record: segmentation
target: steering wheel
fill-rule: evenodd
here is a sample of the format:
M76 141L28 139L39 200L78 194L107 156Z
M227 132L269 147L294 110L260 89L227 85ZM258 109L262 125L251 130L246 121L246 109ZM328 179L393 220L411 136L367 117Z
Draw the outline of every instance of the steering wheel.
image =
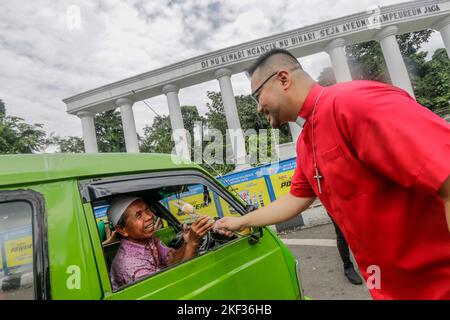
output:
M201 240L197 249L197 252L200 253L204 252L208 250L214 246L214 240L211 229L209 230ZM169 247L176 249L181 247L184 242L183 236L184 234L183 230L180 230L171 241L169 245Z

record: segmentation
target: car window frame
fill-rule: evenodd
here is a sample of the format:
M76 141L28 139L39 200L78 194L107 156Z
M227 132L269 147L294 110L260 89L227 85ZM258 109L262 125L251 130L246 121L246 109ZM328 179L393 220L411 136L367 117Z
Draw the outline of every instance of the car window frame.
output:
M173 170L149 172L145 173L105 176L101 177L79 180L78 184L86 216L90 229L92 244L98 269L106 271L106 276L100 276L100 280L104 296L108 297L120 292L152 277L187 262L183 261L173 264L161 270L127 285L123 286L118 291L113 291L111 281L101 240L96 227L94 212L92 202L116 195L161 187L158 183L165 185L200 184L206 185L210 190L215 192L236 210L239 214L243 215L247 213L245 205L241 203L217 180L202 171L190 168L190 169ZM109 193L105 187L114 185L113 190L119 190L116 185L124 183L127 187L122 188L119 193ZM152 182L147 185L138 185L143 188L136 188L136 184L128 182L138 180ZM96 195L92 190L97 187L100 192ZM234 239L227 243L227 244L237 241L242 239ZM172 215L165 207L161 205L165 209ZM91 235L96 232L96 236ZM176 183L167 183L172 181Z
M48 234L47 221L45 211L45 204L44 197L39 193L30 189L21 189L17 190L0 190L0 203L17 202L25 202L29 204L32 209L32 223L33 255L33 270L34 300L46 300L51 299L51 292L50 275L49 262L48 241L47 232Z

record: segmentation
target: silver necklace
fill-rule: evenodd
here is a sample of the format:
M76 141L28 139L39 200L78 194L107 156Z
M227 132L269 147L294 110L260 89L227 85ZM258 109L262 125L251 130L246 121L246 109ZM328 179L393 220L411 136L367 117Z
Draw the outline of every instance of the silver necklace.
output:
M318 102L324 90L324 88L322 88L322 89L317 97L313 108L311 117L312 117L311 123L312 131L312 145L313 157L315 173L314 179L318 180L317 181L319 193L322 194L322 191L320 181L323 177L324 176L321 176L317 166L314 138L314 120L315 110Z

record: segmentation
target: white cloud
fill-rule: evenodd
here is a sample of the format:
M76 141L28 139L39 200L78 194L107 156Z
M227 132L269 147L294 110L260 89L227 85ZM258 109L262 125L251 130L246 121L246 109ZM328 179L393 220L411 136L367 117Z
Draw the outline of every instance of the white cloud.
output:
M81 127L79 119L66 113L63 98L112 82L218 49L315 23L362 11L374 4L386 5L398 2L394 0L376 1L372 0L344 1L319 0L310 3L303 1L222 0L218 1L200 0L178 1L160 0L156 1L134 0L99 0L61 1L37 0L26 2L3 0L0 15L0 98L7 104L7 113L22 117L33 123L43 123L46 131L64 135L81 135ZM219 91L218 81L211 81L180 90L180 104L196 105L201 113L206 112L206 91ZM325 52L300 59L304 67L316 79L323 67L331 65ZM154 113L142 102L137 102L134 107L137 128L140 133L145 125L153 123ZM250 90L248 80L243 73L232 77L235 94L248 94ZM160 114L168 114L165 96L159 96L146 101ZM439 33L435 33L424 49L432 51L443 46ZM79 22L74 14L74 8L80 12Z

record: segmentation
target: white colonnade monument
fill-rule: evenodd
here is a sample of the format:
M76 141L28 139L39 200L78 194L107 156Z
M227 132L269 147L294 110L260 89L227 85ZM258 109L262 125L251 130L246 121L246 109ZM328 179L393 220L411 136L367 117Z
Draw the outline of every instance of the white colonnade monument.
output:
M171 126L174 131L183 132L184 127L178 95L179 90L189 90L189 86L216 79L219 83L228 127L234 136L231 140L235 160L238 164L243 162L246 154L244 139L238 116L231 78L233 74L244 72L260 55L274 48L288 49L297 58L325 51L329 56L337 82L351 81L352 79L345 53L345 46L371 40L379 41L392 83L408 92L414 97L412 86L395 35L427 29L438 30L442 38L447 52L450 57L450 0L423 0L407 2L383 7L371 7L367 11L292 30L216 51L147 72L66 98L67 112L77 116L81 119L85 152L90 153L98 152L94 123L94 114L120 107L127 152L139 152L137 135L133 111L133 103L163 94L166 96L169 109ZM181 134L177 137L182 143L177 145L176 154L187 157L183 150L188 150L186 135ZM301 129L296 123L289 123L293 141L297 140ZM288 147L295 151L293 142Z

